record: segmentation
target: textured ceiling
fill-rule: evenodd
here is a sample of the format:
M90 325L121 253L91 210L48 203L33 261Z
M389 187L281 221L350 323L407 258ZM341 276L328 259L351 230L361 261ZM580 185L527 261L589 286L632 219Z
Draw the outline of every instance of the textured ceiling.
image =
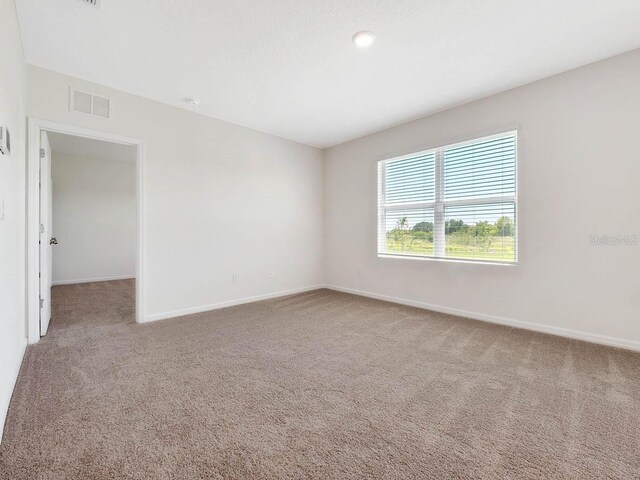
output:
M338 144L439 110L640 47L640 0L321 0L102 0L102 9L91 8L82 0L16 0L27 62L174 105L189 108L180 99L195 96L202 101L197 112L322 148ZM367 51L355 49L350 40L355 31L370 29L378 36L375 44Z
M48 136L53 153L111 161L115 161L136 162L137 150L135 146L127 145L75 136L53 132L48 132Z

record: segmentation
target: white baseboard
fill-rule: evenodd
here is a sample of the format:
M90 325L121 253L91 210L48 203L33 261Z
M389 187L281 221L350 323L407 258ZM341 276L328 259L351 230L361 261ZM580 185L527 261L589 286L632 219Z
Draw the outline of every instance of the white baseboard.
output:
M404 305L477 320L523 329L559 336L615 347L636 351L640 351L640 342L575 330L513 319L452 308L401 298L332 285L326 285L325 288L346 293L367 297Z
M305 292L326 288L323 284L310 286L258 295L249 297L245 297L233 300L220 302L212 304L187 308L147 315L142 323L146 323L161 320L199 313L239 305L264 300Z
M22 338L19 347L18 358L14 365L10 366L10 384L2 393L2 398L0 398L0 444L2 440L2 434L11 400L22 364L26 350L27 344L27 338Z
M133 279L136 277L133 275L123 275L121 276L100 277L94 278L88 278L82 279L68 280L55 281L51 284L55 286L58 285L63 285L76 284L97 282L118 280Z

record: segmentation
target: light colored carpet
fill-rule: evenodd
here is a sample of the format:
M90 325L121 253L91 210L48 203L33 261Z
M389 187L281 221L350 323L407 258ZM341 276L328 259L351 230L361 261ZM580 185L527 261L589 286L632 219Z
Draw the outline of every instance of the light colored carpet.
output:
M38 345L29 347L12 402L0 452L0 477L12 479L286 479L290 478L397 479L640 478L640 356L629 352L439 314L324 290L144 325L133 323L134 293L131 280L54 287L55 308L50 333Z

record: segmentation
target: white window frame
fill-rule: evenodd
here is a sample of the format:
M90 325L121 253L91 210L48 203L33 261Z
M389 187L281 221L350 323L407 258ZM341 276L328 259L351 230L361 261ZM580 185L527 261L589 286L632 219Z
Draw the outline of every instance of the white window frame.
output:
M510 130L495 134L479 137L456 143L443 145L429 149L378 161L378 231L377 252L378 258L399 258L469 263L481 263L513 266L518 264L518 188L518 130ZM504 195L471 199L444 200L444 150L491 140L512 135L514 137L515 151L514 169L515 181L515 193L511 195ZM513 261L449 257L445 256L446 243L445 236L445 207L493 204L498 203L514 203L514 241L515 257ZM385 168L388 163L431 154L435 155L435 201L421 202L396 203L388 205L385 202ZM390 253L386 251L386 212L399 211L418 208L433 209L434 230L433 234L434 255L420 255L405 253Z

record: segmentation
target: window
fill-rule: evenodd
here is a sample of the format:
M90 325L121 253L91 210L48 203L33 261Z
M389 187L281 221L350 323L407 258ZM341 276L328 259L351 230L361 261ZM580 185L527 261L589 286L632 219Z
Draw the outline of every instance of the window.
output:
M384 256L421 257L507 263L515 263L517 259L516 214L517 199L516 180L517 131L484 138L383 161L378 166L379 199L378 254Z

